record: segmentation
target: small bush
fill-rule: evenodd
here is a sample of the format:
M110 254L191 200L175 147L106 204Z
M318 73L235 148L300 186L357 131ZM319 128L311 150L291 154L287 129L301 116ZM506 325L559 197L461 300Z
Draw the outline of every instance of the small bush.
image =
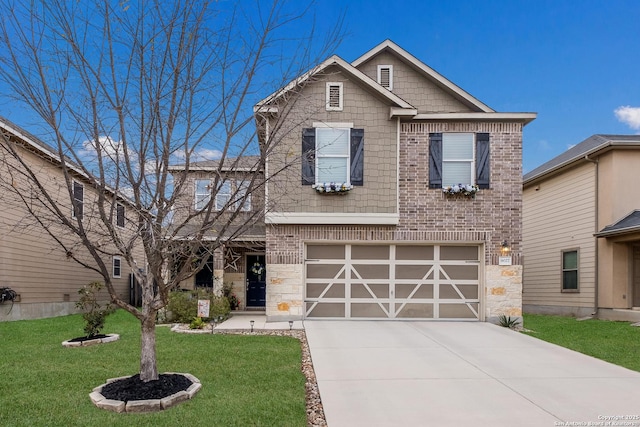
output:
M230 310L234 310L238 308L240 304L239 300L233 291L233 283L223 283L223 297L227 300L229 304Z
M78 292L80 296L79 300L76 304L77 308L84 310L82 317L85 322L84 332L88 338L99 335L105 324L106 317L115 311L115 308L110 302L103 306L97 301L96 294L105 286L100 282L96 281L82 287Z
M190 291L175 291L170 293L167 309L169 313L166 320L170 322L189 323L197 316L197 301L200 299L208 299L210 302L210 310L209 317L202 320L208 321L209 319L222 317L224 319L228 318L230 311L229 301L224 297L217 296L211 292L201 289Z
M518 318L514 318L508 317L502 314L499 318L499 325L503 327L506 327L512 329L517 329L520 325L520 321Z
M199 317L195 317L191 322L189 326L190 329L203 329L206 323L203 319Z

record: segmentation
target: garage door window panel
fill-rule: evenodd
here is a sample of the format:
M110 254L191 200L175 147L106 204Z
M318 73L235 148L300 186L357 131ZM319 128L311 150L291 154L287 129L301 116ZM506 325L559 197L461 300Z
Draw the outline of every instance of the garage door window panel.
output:
M345 245L311 245L307 247L307 259L329 259L344 260L345 256Z
M434 318L434 311L433 304L414 304L410 303L403 306L397 314L396 317L401 318L422 318L429 319Z
M369 264L364 265L362 264L356 264L352 266L352 277L361 279L382 280L389 280L389 265Z
M374 298L378 298L389 299L389 284L360 284L356 283L351 285L351 298L364 298L369 299Z
M306 298L345 298L345 284L341 283L334 283L330 284L324 283L308 283L306 288L307 290Z
M395 288L395 297L398 299L433 299L433 284L429 284L423 283L424 284L406 283L396 283Z
M381 304L375 303L353 303L350 305L351 313L351 317L362 318L387 318L389 315L389 304L385 303Z
M478 277L478 265L443 265L442 269L448 278L452 280L476 280Z
M440 246L440 260L474 260L474 261L478 260L478 247L460 246Z
M443 319L463 319L468 318L470 319L477 318L478 314L478 303L470 303L468 304L440 304L439 309L439 317Z
M397 245L396 248L396 259L401 261L406 260L434 260L434 246L424 246L402 245Z
M310 279L327 279L325 278L343 279L345 278L345 266L342 264L307 264L307 278Z
M311 317L344 318L345 316L345 303L320 303L314 302L312 303L308 303L306 304L308 316Z
M433 275L434 269L433 265L395 265L395 278L401 280L409 279L420 280L433 280Z
M351 259L356 260L389 260L389 246L373 246L375 245L367 246L361 246L355 245L351 247Z

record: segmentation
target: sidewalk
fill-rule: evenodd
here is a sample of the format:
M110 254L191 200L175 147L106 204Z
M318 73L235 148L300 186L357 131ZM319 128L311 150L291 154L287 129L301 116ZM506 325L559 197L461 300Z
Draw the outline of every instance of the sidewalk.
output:
M299 330L305 329L302 321L293 321L292 326L288 321L274 322L267 322L266 315L262 312L232 312L232 317L220 324L216 326L216 329L229 330L251 330L251 321L253 321L253 330L288 330L290 329Z

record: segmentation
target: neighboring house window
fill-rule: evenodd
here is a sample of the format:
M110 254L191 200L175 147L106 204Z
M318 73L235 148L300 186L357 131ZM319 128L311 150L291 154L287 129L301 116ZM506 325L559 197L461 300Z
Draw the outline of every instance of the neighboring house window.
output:
M219 211L224 209L226 205L227 205L231 198L231 185L230 181L223 181L220 186L216 194L215 199L215 209Z
M562 252L562 292L576 292L579 290L578 285L578 250L567 250Z
M441 188L458 184L475 184L484 189L490 188L490 155L489 133L430 133L429 138L429 188Z
M378 65L377 70L377 80L379 84L389 90L393 90L393 65Z
M83 219L83 211L84 193L82 184L75 181L73 181L73 210L72 214L73 218Z
M119 227L124 227L125 225L125 207L123 204L117 203L116 206L116 225Z
M326 111L343 111L343 83L339 82L328 82L326 85Z
M326 127L328 128L309 128L303 129L302 146L302 185L310 185L327 182L343 182L356 186L363 186L364 158L364 129L339 128Z
M121 276L121 258L117 256L113 256L113 263L112 274L113 278L120 278Z
M226 180L221 183L220 187L215 196L215 209L219 211L223 210L226 208L234 208L243 211L251 211L251 194L247 194L249 190L249 181ZM246 195L246 200L243 201Z
M211 197L211 181L207 179L201 179L199 180L195 180L195 209L199 211L205 208L210 201Z

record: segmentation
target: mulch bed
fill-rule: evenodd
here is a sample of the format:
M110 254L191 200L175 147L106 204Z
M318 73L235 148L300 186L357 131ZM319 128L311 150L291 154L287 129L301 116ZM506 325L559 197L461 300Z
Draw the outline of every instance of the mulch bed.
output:
M74 338L67 341L68 342L81 342L98 339L103 339L108 337L108 335L102 334L99 334L88 337L87 336Z
M120 379L105 385L100 392L105 398L127 402L135 400L143 400L162 399L172 395L180 391L185 391L193 384L191 380L180 374L160 374L158 380L143 382L140 378L139 373L135 375L124 379Z

